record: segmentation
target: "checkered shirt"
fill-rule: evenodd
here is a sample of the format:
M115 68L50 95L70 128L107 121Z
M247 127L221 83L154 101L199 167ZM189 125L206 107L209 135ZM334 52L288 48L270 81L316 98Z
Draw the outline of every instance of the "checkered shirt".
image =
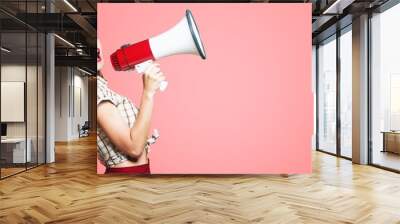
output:
M97 106L102 102L107 101L113 104L118 110L123 120L127 123L129 127L133 126L139 111L137 107L126 97L122 96L110 89L108 87L107 81L100 76L97 76ZM125 161L129 159L129 157L118 150L114 144L110 140L102 129L98 125L97 130L97 147L99 159L102 161L105 166L110 167L116 165ZM158 133L155 129L152 136L148 139L145 150L148 150L150 145L155 143L158 137Z

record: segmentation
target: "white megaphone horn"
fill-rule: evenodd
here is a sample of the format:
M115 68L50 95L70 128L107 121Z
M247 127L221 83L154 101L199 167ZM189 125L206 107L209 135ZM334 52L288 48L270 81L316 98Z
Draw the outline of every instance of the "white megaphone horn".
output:
M158 35L131 45L129 44L123 46L111 55L111 61L115 70L120 71L124 71L134 69L141 75L153 61L167 56L179 54L190 54L199 55L202 59L206 59L206 55L195 20L190 10L186 10L185 16L173 27L163 33ZM163 81L160 86L160 90L163 91L166 89L168 82Z

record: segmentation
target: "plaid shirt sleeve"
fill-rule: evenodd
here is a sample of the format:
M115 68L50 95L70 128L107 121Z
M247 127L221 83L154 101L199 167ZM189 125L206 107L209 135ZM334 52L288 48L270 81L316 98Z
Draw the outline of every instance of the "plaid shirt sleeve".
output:
M136 118L139 112L138 108L126 97L122 96L108 88L107 82L103 78L99 77L98 79L97 94L97 105L103 102L107 101L112 103L117 109L122 119L126 122L129 127L133 126L136 120ZM124 161L129 159L128 157L118 150L114 144L110 140L102 129L98 125L97 130L97 142L98 154L101 161L107 166L112 166L120 163ZM150 146L156 142L159 137L159 134L157 130L154 130L152 135L148 138L145 146L145 150L149 153Z
M107 86L107 85L103 79L98 79L97 84L97 105L105 101L109 101L110 102L116 106L120 103L120 99L119 99L118 95L114 94L114 92L110 90Z

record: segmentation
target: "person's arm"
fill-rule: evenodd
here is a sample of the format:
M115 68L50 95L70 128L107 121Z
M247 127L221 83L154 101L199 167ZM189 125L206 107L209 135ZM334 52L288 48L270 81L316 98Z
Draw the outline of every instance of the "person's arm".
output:
M122 118L116 107L110 101L105 101L99 104L97 108L97 119L100 126L114 145L125 154L133 158L137 158L142 154L147 142L154 101L154 96L160 86L161 81L166 80L156 63L148 68L143 76L143 85L144 85L142 97L138 115L132 128L130 128L126 122Z

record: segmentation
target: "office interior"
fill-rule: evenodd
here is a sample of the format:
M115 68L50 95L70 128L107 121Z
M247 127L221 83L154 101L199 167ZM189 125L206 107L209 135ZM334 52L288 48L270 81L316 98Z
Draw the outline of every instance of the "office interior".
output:
M317 18L313 24L313 65L315 88L315 148L319 151L324 152L362 164L366 164L398 172L400 171L400 75L400 68L397 62L396 52L400 51L400 33L396 27L400 18L400 5L394 1L387 1L363 2L355 1L343 9L343 14L337 18L330 18L336 21L324 30L317 30L325 25L319 25L318 21L332 16L327 12L327 16ZM339 1L337 7L341 6ZM359 10L365 8L364 12Z
M128 1L66 1L6 0L1 2L1 96L1 128L2 134L1 155L1 172L3 177L26 170L41 164L54 161L54 142L70 141L79 138L81 126L89 125L90 131L94 132L96 124L94 98L95 81L94 54L96 31L96 2L132 2ZM313 9L312 29L313 33L313 71L315 106L315 125L314 146L316 150L363 164L368 164L400 172L400 69L396 59L396 52L400 51L399 41L400 34L395 27L400 15L400 5L395 1L350 1L345 4L340 1L311 1ZM366 78L358 87L365 90L358 102L353 102L355 72L362 73L358 79ZM352 147L354 131L363 132L364 148ZM362 127L353 127L353 117L363 117ZM362 112L358 113L352 110L354 104L363 104ZM360 59L354 57L362 52L364 58ZM274 4L286 1L266 1ZM353 21L358 23L355 31ZM354 63L359 63L358 68L354 68ZM48 19L52 23L44 23ZM352 158L355 153L357 158Z
M13 121L2 120L2 133L8 132L4 141L11 139L21 145L15 158L23 162L17 167L9 157L1 160L0 200L0 216L12 224L29 220L40 222L65 222L78 223L83 221L145 223L275 223L397 223L400 219L399 210L400 184L399 179L400 165L400 69L398 61L400 49L400 4L398 0L311 0L165 1L133 0L117 1L77 0L9 1L0 1L1 89L1 117L13 117ZM103 177L96 175L96 136L79 137L78 126L89 120L92 132L96 126L94 96L95 83L94 54L96 31L96 6L97 2L232 2L253 4L264 3L308 3L312 4L312 73L314 101L314 134L312 139L313 173L305 175L252 175L214 176L202 175L141 177L107 176ZM2 159L10 146L2 143L0 149ZM9 113L2 104L22 109ZM4 92L13 93L11 98L4 98ZM46 211L37 208L46 204ZM30 198L40 198L40 200L23 200ZM28 16L35 18L26 23ZM49 18L48 12L56 13ZM44 198L44 192L51 192Z
M77 8L62 1L38 1L34 0L22 1L11 1L5 0L0 2L0 36L1 54L0 58L1 104L0 108L1 112L0 179L2 179L47 163L53 163L55 159L55 143L73 141L95 132L96 120L96 108L94 102L96 91L95 47L96 25L96 16L93 9L94 5L86 3L79 5L79 9L86 11L86 15L79 14Z

